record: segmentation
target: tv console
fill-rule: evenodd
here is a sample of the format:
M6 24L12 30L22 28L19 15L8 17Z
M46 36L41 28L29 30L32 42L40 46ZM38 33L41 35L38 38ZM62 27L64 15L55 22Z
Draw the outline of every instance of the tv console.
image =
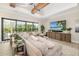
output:
M67 42L71 42L71 34L69 33L57 32L47 32L46 35L50 38L58 40Z

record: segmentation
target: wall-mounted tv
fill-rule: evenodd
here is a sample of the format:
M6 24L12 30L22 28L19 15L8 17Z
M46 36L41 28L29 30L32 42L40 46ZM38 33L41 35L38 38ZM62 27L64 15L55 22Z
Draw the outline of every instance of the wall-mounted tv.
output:
M62 20L64 21L56 21L50 22L50 29L54 31L62 31L66 29L66 20Z

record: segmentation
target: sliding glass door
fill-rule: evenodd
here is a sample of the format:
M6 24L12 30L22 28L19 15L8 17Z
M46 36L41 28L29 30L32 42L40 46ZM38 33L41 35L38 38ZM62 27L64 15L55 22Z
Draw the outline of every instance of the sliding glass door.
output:
M17 32L25 32L26 30L25 26L25 22L19 21L17 21Z
M36 23L34 23L34 31L38 31L38 29L39 25Z
M3 22L3 38L4 40L9 39L10 39L10 35L15 32L15 29L16 21L8 20L4 19Z
M33 24L31 22L27 22L27 23L26 27L28 32L31 31L32 31Z
M2 18L2 22L1 26L2 30L0 33L0 35L1 37L0 38L3 38L2 39L3 41L6 40L10 39L11 34L12 34L16 32L25 32L38 31L38 23L31 22L18 20L12 19ZM2 32L2 36L1 36L1 32Z

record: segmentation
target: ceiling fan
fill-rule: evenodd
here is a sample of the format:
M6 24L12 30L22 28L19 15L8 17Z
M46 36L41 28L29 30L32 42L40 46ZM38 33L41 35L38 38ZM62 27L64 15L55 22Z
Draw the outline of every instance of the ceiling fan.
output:
M30 3L26 4L22 3L10 3L10 7L14 8L18 6L23 6L21 7L28 5L34 6L33 7L31 11L32 14L35 14L37 12L43 12L42 9L42 8L46 7L49 3Z

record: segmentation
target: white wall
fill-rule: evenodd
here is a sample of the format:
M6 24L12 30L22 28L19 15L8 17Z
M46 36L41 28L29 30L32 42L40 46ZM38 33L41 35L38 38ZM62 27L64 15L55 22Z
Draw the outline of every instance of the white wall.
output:
M50 28L50 22L55 21L66 20L67 22L67 27L71 27L72 28L71 35L72 39L70 40L73 42L79 43L79 33L76 33L75 30L76 21L79 20L79 6L77 7L75 7L70 9L66 11L61 12L54 15L53 15L47 19L46 19L42 21L41 20L42 25L43 23L46 29L45 31L48 31Z

